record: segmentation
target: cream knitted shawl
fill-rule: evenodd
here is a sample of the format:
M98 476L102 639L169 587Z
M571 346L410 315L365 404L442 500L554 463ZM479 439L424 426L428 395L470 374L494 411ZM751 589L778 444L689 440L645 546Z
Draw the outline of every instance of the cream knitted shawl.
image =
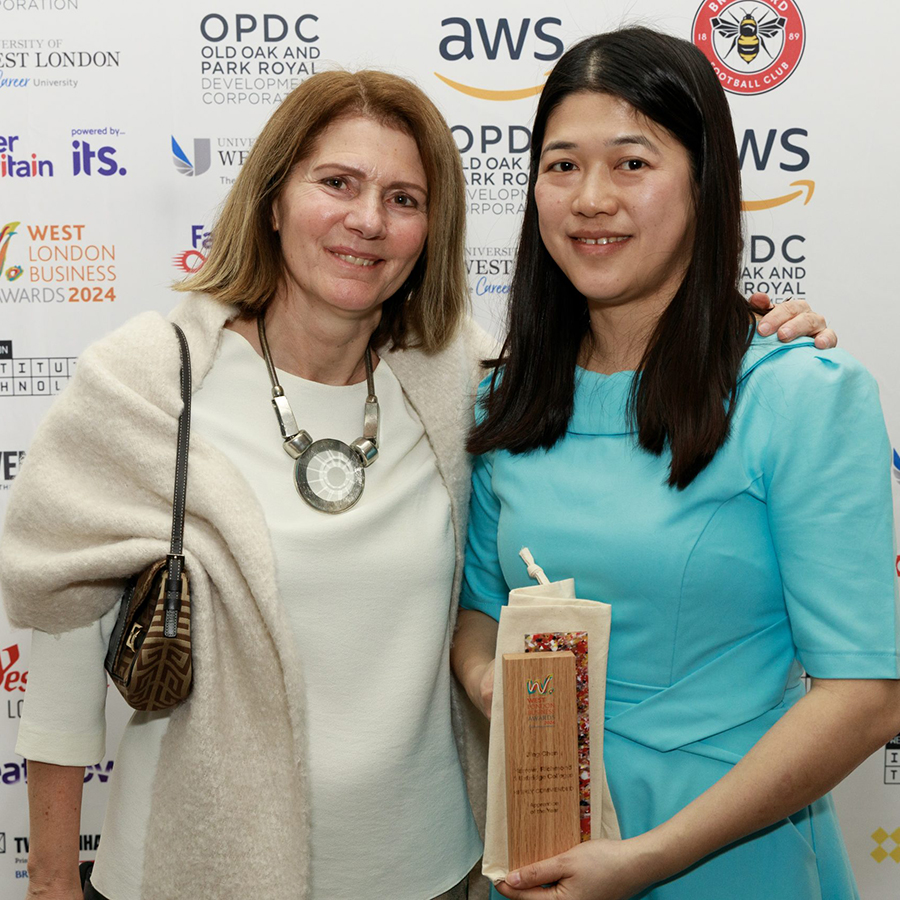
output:
M179 900L184 897L243 900L247 896L297 900L307 897L309 856L302 665L276 586L274 562L263 513L246 480L224 456L195 436L191 443L184 544L193 602L194 687L189 700L168 712L135 716L170 715L155 781L145 857L142 900ZM3 595L12 624L59 633L95 621L117 602L124 579L167 552L170 531L176 428L180 407L178 346L172 327L157 313L144 313L89 348L79 360L75 377L42 423L11 494L0 555ZM456 615L468 504L469 466L464 447L478 375L477 359L493 351L485 336L471 322L447 348L427 357L419 351L396 351L383 354L423 423L449 493L456 543L452 616ZM199 386L216 356L222 325L236 312L200 295L191 295L170 315L185 331L191 350L194 387ZM453 705L457 737L477 819L483 823L485 726L459 690ZM487 896L482 882L471 896Z

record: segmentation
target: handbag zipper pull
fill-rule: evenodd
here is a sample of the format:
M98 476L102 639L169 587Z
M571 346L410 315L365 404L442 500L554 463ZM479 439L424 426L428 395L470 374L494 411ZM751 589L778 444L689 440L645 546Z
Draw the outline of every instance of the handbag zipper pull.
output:
M181 603L181 577L184 560L183 554L168 554L167 559L165 585L164 618L164 637L173 638L177 636L178 619Z

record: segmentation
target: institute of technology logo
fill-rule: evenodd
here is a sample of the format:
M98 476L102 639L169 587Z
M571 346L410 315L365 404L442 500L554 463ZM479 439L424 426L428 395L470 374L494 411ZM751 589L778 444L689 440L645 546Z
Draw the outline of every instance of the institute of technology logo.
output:
M172 135L171 142L174 166L182 175L194 177L204 174L210 167L211 160L210 139L206 138L195 139L193 143L193 153L194 159L193 163Z
M767 92L781 85L798 67L805 45L805 26L799 8L793 0L756 0L732 2L717 0L706 0L695 15L692 34L693 41L709 59L723 87L732 93L749 95Z

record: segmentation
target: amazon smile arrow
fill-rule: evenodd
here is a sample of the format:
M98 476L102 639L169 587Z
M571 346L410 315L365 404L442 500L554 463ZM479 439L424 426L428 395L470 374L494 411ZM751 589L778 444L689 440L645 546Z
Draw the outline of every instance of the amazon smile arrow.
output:
M804 205L808 204L812 198L815 187L815 182L808 180L800 180L791 183L791 187L800 187L800 189L789 194L774 198L762 200L758 200L742 201L741 207L743 211L758 211L777 207L783 205L792 201L804 194L805 187L807 195L804 201Z

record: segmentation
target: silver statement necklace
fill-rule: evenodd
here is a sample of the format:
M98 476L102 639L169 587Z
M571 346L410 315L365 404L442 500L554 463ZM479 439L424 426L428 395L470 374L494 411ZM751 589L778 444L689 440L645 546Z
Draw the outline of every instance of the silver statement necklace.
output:
M365 484L365 469L378 458L377 440L379 419L379 406L374 389L373 368L370 346L366 347L364 355L368 395L365 402L363 435L348 445L342 441L331 439L312 440L308 432L299 428L288 400L277 378L266 338L264 316L260 315L257 320L259 338L272 386L272 401L282 434L284 451L294 460L294 481L298 492L306 503L318 510L332 514L344 512L354 506L362 494Z

